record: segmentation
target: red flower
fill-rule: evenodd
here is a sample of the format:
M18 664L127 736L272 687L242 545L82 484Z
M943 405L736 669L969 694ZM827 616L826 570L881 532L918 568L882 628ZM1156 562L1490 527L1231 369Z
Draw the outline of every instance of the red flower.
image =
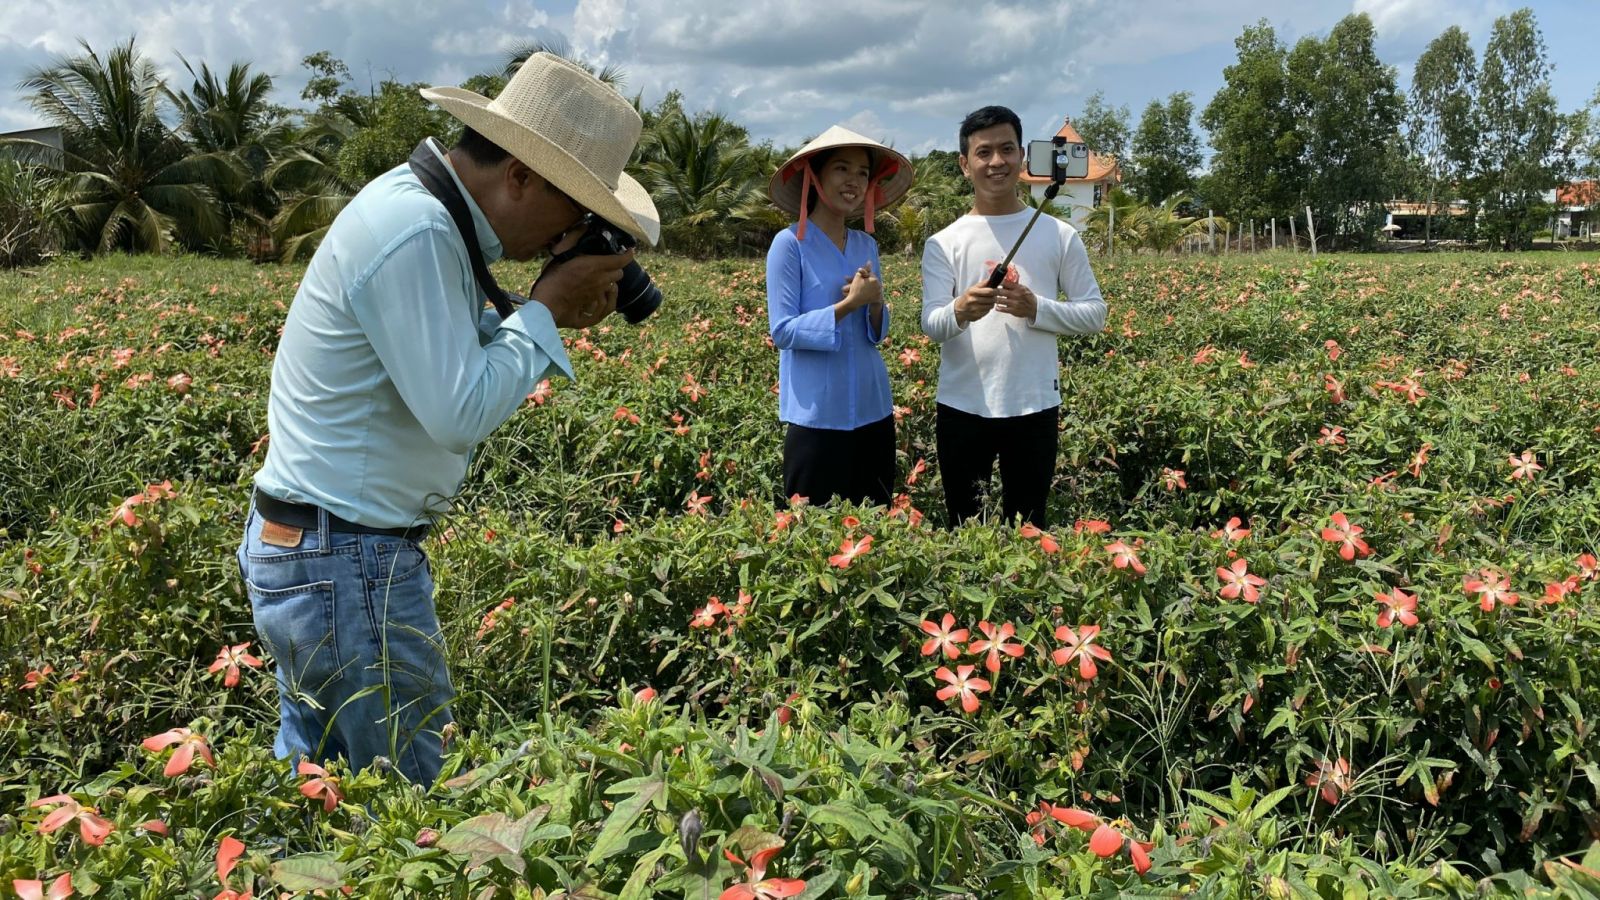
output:
M1343 404L1346 399L1342 382L1335 378L1330 374L1325 374L1325 380L1324 387L1326 391L1330 396L1330 401L1335 404Z
M1086 681L1096 679L1098 672L1095 659L1108 662L1112 660L1110 652L1094 642L1101 630L1100 625L1082 625L1075 631L1069 626L1063 625L1057 627L1054 633L1057 640L1063 641L1066 645L1052 652L1052 660L1058 665L1066 666L1074 659L1078 660L1078 670L1080 678Z
M784 846L780 844L754 853L745 873L746 882L728 887L720 896L718 900L775 900L794 896L804 891L807 882L801 879L766 879L765 874L771 860ZM729 850L724 849L725 857L736 865L744 868L747 864Z
M921 647L921 654L926 657L942 651L948 659L957 659L960 654L959 643L967 641L970 634L967 628L953 629L955 622L953 615L947 612L939 625L927 620L920 623L921 630L931 636Z
M1536 472L1541 471L1544 467L1537 462L1532 451L1525 450L1520 457L1513 455L1508 456L1508 462L1513 470L1510 476L1512 480L1526 479L1531 480Z
M1111 529L1110 524L1103 520L1091 520L1077 519L1074 524L1074 534L1081 534L1085 532L1092 534L1101 534L1108 533Z
M31 809L59 805L39 823L38 833L49 834L73 821L78 821L80 837L89 846L101 846L114 827L112 823L99 816L96 808L82 806L71 796L63 794L35 800L30 805Z
M167 381L169 388L176 393L181 394L187 393L191 388L193 380L188 374L180 373L170 377Z
M1336 340L1328 339L1324 344L1330 361L1336 361L1342 353L1342 349Z
M43 685L51 674L55 671L52 665L47 664L41 669L28 671L24 677L24 684L19 686L19 690L34 690Z
M1469 594L1478 594L1480 609L1485 612L1491 612L1497 604L1516 605L1520 599L1516 593L1510 591L1509 579L1490 568L1483 568L1478 578L1467 577L1464 581L1464 590Z
M1112 555L1112 563L1115 568L1121 569L1130 568L1138 574L1145 574L1147 570L1145 565L1141 562L1135 550L1120 539L1105 546L1105 550Z
M1022 656L1024 650L1020 644L1009 642L1009 638L1015 635L1015 626L1011 623L1005 623L997 628L987 621L980 621L978 628L985 635L985 639L972 642L968 649L974 655L986 653L985 668L991 673L998 673L1001 666L1001 654L1014 658Z
M1305 784L1318 790L1321 799L1331 805L1337 805L1340 799L1353 785L1349 762L1341 756L1336 762L1323 759L1319 761L1317 769L1305 778Z
M1163 468L1162 473L1162 477L1164 488L1169 491L1187 489L1188 486L1185 479L1186 471L1169 468Z
M1338 426L1323 426L1320 430L1320 436L1316 442L1320 445L1334 444L1332 445L1346 445L1346 439L1343 435L1344 429Z
M197 751L209 766L215 767L214 757L204 737L195 733L190 728L175 728L145 739L141 745L145 750L156 754L175 744L179 746L168 761L163 773L166 777L173 777L187 772L193 762L194 757Z
M1322 528L1321 536L1324 541L1340 544L1339 556L1346 561L1351 561L1358 555L1364 557L1371 554L1370 547L1358 536L1364 532L1364 527L1350 524L1344 512L1337 512L1331 516L1331 527Z
M861 525L859 518L853 515L847 515L841 520L841 524L848 530L853 530Z
M847 537L842 541L839 553L829 557L829 563L833 566L841 568L847 568L855 558L869 551L873 540L872 535L868 535L853 543Z
M906 484L909 486L915 484L920 476L927 470L927 463L925 459L919 458L909 472L906 479Z
M920 353L914 348L906 348L899 354L899 358L903 365L908 367L921 360Z
M1585 553L1576 558L1576 562L1580 577L1586 581L1600 580L1600 562L1593 553Z
M66 900L74 895L70 873L63 873L46 889L41 880L13 879L12 886L20 900Z
M1413 477L1419 477L1422 468L1428 460L1432 446L1431 442L1424 442L1415 455L1409 468L1410 472Z
M635 704L644 704L649 703L656 699L657 693L653 687L647 686L635 692L634 697Z
M1128 838L1110 824L1099 824L1091 836L1089 846L1090 851L1101 858L1111 858L1126 849L1136 873L1142 875L1152 866L1147 853L1153 848L1153 844L1135 841Z
M245 844L230 835L221 839L216 859L216 872L223 889L213 900L250 900L252 893L248 888L242 893L227 887L227 879L235 867L239 858L246 851Z
M706 508L712 497L699 495L697 491L692 491L686 500L685 505L686 512L691 515L703 516L707 515Z
M1555 604L1560 602L1568 596L1579 592L1579 577L1575 575L1569 575L1565 579L1547 584L1545 590L1545 596L1541 602L1545 604Z
M251 642L246 642L238 645L226 646L219 650L217 657L209 667L207 672L216 673L225 669L224 686L232 689L240 682L241 667L258 668L263 666L262 661L247 652Z
M708 394L708 389L701 385L692 373L685 373L683 386L680 387L680 391L689 397L690 402L696 402Z
M945 687L941 688L935 693L939 700L946 701L959 694L963 710L969 714L976 712L981 706L977 694L991 689L991 685L986 679L970 677L975 668L971 665L960 665L954 674L947 667L941 666L935 671L935 677L949 684Z
M1379 628L1390 628L1397 619L1405 627L1415 626L1419 622L1415 612L1417 597L1413 594L1408 594L1396 587L1392 592L1376 592L1375 599L1386 608L1379 612L1376 623Z
M526 399L536 405L542 405L548 400L552 393L551 381L547 378L540 381L536 386L533 392L527 395Z
M302 758L297 765L297 773L302 776L313 776L298 787L301 794L309 799L322 800L325 812L331 813L344 798L339 788L339 778L329 776L325 769Z
M1213 532L1212 537L1225 539L1234 542L1241 541L1250 535L1252 529L1246 528L1241 528L1241 519L1235 515L1227 521L1222 529Z
M1258 588L1265 585L1265 579L1249 573L1247 560L1240 558L1235 560L1229 568L1218 567L1215 573L1224 586L1219 591L1220 596L1227 599L1241 598L1247 603L1257 603L1259 599Z
M727 608L716 596L708 597L708 603L703 607L695 611L689 624L691 628L708 628L714 626L717 616L727 613Z

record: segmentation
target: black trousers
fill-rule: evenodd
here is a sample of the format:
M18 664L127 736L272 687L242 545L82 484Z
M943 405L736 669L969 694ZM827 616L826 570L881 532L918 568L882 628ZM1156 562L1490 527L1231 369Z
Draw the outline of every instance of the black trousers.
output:
M1002 487L1003 514L1008 522L1020 514L1024 520L1042 529L1047 527L1047 502L1055 471L1059 437L1059 407L1017 417L988 418L937 404L936 437L938 458L950 523L954 526L975 515L979 509L981 489L987 484L998 456Z
M784 444L783 477L785 496L801 495L819 506L837 498L858 503L889 505L895 481L895 424L892 414L879 421L851 430L819 429L788 423Z

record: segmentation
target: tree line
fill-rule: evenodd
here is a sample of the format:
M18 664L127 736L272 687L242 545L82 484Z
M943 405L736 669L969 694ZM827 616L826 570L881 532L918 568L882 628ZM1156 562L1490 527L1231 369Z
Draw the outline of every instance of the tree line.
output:
M1581 111L1560 113L1550 90L1551 63L1533 12L1523 9L1496 20L1481 61L1461 28L1447 28L1417 61L1409 93L1398 90L1396 69L1376 57L1374 25L1366 14L1346 16L1324 37L1308 36L1288 48L1265 20L1244 29L1219 92L1200 110L1187 91L1149 102L1134 128L1128 107L1112 107L1096 92L1073 122L1092 148L1118 158L1125 180L1089 227L1116 227L1139 228L1136 244L1160 250L1193 233L1200 210L1238 221L1299 216L1309 207L1324 246L1359 248L1372 244L1391 198L1430 203L1429 233L1514 249L1528 246L1550 212L1543 195L1569 179L1600 176L1600 93ZM457 123L417 95L420 85L391 78L359 88L345 63L323 50L303 58L309 77L295 107L275 102L273 78L240 61L223 72L182 60L188 85L171 85L131 38L103 53L90 47L31 73L19 86L39 116L62 132L63 150L12 142L0 156L0 263L28 263L55 252L185 251L294 260L307 259L337 214L370 179L402 162L424 135L453 140ZM633 97L646 125L630 171L648 188L662 213L664 248L695 256L761 252L785 219L765 200L766 179L792 149L754 141L746 128L724 114L690 110L673 90L653 106ZM915 252L927 237L966 211L971 193L950 150L915 158L917 184L905 203L880 219L879 242L887 249ZM547 49L571 57L564 47L529 42L463 85L492 97L530 54ZM620 68L588 66L593 73L622 91L626 75ZM1212 156L1205 160L1196 123L1205 129Z

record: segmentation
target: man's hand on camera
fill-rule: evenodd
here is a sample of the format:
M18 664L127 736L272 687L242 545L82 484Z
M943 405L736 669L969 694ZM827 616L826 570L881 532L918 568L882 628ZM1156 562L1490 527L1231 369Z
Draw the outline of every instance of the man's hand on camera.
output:
M623 254L607 256L578 256L565 262L548 267L540 276L530 291L530 298L545 305L558 327L577 329L589 327L601 321L615 309L622 270L635 256L631 250Z
M1016 282L1004 282L996 291L995 309L1023 319L1032 320L1037 313L1037 297L1028 287Z
M957 322L963 326L983 318L993 309L1000 294L999 290L990 288L981 282L968 288L966 292L954 301L954 314Z

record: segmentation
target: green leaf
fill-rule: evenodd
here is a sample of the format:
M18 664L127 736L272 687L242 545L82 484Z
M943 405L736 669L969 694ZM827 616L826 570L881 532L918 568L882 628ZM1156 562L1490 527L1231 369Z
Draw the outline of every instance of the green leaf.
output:
M455 826L440 839L438 846L448 852L469 857L468 869L474 869L496 859L520 875L526 866L521 853L531 843L530 833L549 811L548 804L535 809L514 822L501 812L475 817Z
M288 891L337 891L344 886L346 877L351 867L348 863L339 862L332 853L305 853L279 861L271 865L270 876L277 885Z
M673 846L674 840L669 837L658 847L642 856L625 884L617 896L617 900L647 900L654 896L654 892L648 885L659 861Z
M586 864L591 866L623 850L630 840L633 827L645 810L666 788L665 782L657 776L645 780L634 794L615 806L586 858Z

